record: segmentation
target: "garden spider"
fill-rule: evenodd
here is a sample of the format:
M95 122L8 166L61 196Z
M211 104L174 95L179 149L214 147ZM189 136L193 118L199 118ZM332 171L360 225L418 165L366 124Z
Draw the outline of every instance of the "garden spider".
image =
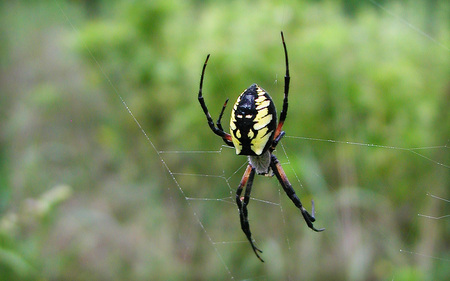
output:
M247 206L249 202L251 190L255 173L271 177L275 174L287 195L299 209L308 227L317 232L323 231L325 228L317 229L312 225L315 220L314 211L314 201L312 201L312 215L305 209L295 192L277 158L273 153L278 143L285 134L282 128L287 114L289 85L290 81L287 48L284 39L283 31L281 34L285 57L286 73L284 79L284 100L278 126L275 106L269 94L256 84L253 84L242 93L238 98L232 109L230 124L231 134L224 132L221 121L228 99L225 102L215 126L204 100L202 93L203 81L206 67L210 55L208 54L202 69L198 99L206 117L209 126L214 133L222 138L227 145L235 147L237 155L247 155L249 162L236 192L236 201L239 211L241 227L251 245L254 252L259 259L264 262L258 254L263 252L255 246L251 234L248 218ZM244 197L240 197L245 185L246 187Z

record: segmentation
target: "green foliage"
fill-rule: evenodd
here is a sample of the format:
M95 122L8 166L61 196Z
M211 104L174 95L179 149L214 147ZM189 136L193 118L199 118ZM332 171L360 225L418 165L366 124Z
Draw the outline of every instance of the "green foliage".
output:
M449 204L426 195L431 193L448 199L449 82L450 70L448 17L449 4L445 1L340 1L126 1L61 1L0 3L0 33L6 42L0 46L1 78L0 98L0 279L150 280L214 280L218 279L319 280L444 280L448 273L448 228L444 221L421 218L416 214L447 215ZM280 191L275 179L255 178L252 201L249 208L252 230L267 263L261 264L244 241L233 199L246 157L239 157L209 130L197 99L201 68L208 52L211 56L204 81L204 96L213 118L217 118L225 98L231 98L222 124L228 131L229 113L236 97L253 82L267 90L281 110L284 69L280 30L284 31L290 60L291 80L288 117L284 128L287 134L276 153L307 209L315 198L318 227L326 227L326 231L317 235L306 228L295 206ZM155 153L159 151L220 151L216 153ZM148 136L150 144L125 107L123 100Z
M0 221L0 272L2 272L2 280L32 280L39 276L39 270L37 269L42 263L40 256L42 249L42 236L38 234L47 228L46 221L55 211L56 206L68 199L71 195L72 191L70 187L66 186L57 186L44 193L39 199L28 199L20 204L18 212L10 212L3 215ZM21 237L27 241L24 243L14 240Z

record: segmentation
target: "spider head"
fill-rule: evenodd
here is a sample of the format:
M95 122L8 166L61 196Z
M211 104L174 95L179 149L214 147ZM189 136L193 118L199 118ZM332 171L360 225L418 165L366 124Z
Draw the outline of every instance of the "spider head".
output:
M260 155L268 149L273 140L273 137L277 122L275 105L267 92L256 84L253 84L243 92L238 98L232 110L230 124L230 129L233 143L236 149L236 154L256 156Z

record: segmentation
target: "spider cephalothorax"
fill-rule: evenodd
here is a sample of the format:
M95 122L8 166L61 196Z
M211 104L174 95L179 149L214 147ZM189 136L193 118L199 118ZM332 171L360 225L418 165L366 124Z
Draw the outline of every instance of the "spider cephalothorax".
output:
M230 122L230 128L231 134L224 132L221 121L228 99L226 101L215 125L204 101L202 93L203 79L209 56L208 54L202 70L198 99L207 119L208 124L212 131L223 139L226 144L235 148L238 155L248 155L249 163L238 187L236 194L236 201L239 211L241 227L251 245L253 250L258 258L263 261L259 255L262 251L255 246L251 234L248 219L247 206L249 202L251 190L255 173L268 176L276 176L287 195L300 210L305 221L311 229L318 232L325 229L317 229L312 225L315 220L314 213L314 204L312 200L312 211L309 215L296 194L276 156L272 154L280 140L285 134L282 128L287 114L289 85L290 81L287 49L284 39L283 32L281 32L282 41L285 57L286 73L284 79L284 100L279 122L277 122L275 105L267 92L256 84L253 84L240 95L233 107ZM240 198L244 187L246 187L244 197Z

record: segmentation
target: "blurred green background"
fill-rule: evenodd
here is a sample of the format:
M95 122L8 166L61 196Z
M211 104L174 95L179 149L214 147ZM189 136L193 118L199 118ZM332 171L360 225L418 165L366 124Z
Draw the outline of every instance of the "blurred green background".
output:
M4 1L0 2L0 280L260 280L448 280L450 273L450 226L448 218L432 219L420 215L440 217L450 214L449 202L432 196L449 199L450 79L450 5L448 1L288 1L180 1L170 0L96 1L57 0L51 1ZM284 31L290 59L291 85L288 116L284 128L287 134L276 153L307 210L313 197L316 205L317 227L326 227L325 233L315 233L307 228L297 208L289 201L275 178L256 177L249 210L252 233L267 263L261 263L254 255L241 230L234 195L247 158L238 156L210 131L197 99L201 68L207 53L212 53L205 77L204 96L212 115L216 119L226 97L232 102L249 85L256 82L268 91L281 110L284 69L280 30ZM121 98L148 135L149 141L130 115ZM230 105L222 121L228 131Z

